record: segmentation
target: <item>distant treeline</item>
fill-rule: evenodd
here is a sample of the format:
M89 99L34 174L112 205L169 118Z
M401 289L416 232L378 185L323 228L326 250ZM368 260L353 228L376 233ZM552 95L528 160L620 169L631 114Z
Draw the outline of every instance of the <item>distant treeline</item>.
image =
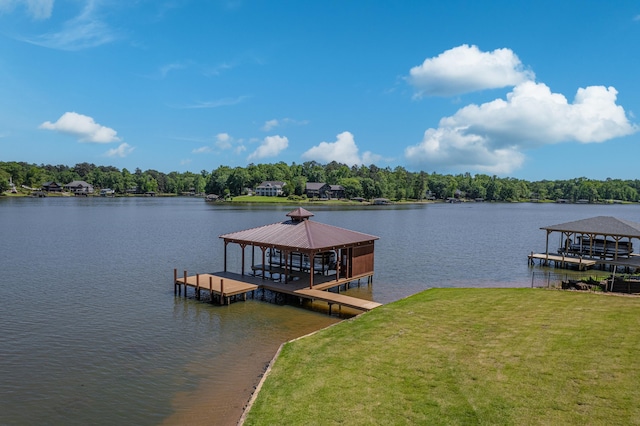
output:
M88 163L79 163L72 167L61 165L38 165L21 162L0 162L0 192L8 190L10 178L17 187L39 188L46 182L54 182L63 185L76 180L83 180L97 188L109 188L123 194L134 190L141 193L150 191L178 195L189 192L215 194L222 196L238 196L266 181L285 181L284 195L304 196L306 182L321 182L333 185L343 185L346 198L387 198L393 200L421 200L427 198L443 199L452 198L482 199L488 201L516 201L533 199L548 200L564 199L573 202L584 200L591 202L614 200L635 202L639 201L640 180L607 179L602 181L581 177L568 180L544 180L532 182L513 178L503 178L481 174L442 175L437 173L411 172L400 166L393 168L380 168L374 165L349 166L336 162L325 164L309 161L301 164L280 162L273 164L250 164L245 167L235 167L221 166L211 171L203 170L199 173L185 172L171 172L167 174L154 170L136 170L131 172L125 168L121 170L111 166L98 166Z

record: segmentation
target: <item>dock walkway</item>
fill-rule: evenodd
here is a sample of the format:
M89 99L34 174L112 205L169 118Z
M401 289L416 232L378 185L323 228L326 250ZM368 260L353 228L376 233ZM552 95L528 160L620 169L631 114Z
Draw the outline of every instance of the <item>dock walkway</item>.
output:
M552 262L557 266L563 267L566 265L570 265L577 266L579 270L583 270L594 266L597 262L591 259L585 259L581 257L576 257L547 254L545 253L531 253L528 257L530 264L533 265L535 259L540 260L540 264L548 264Z
M331 314L331 306L335 304L352 308L364 311L368 311L383 305L381 303L366 300L332 292L312 289L301 289L295 291L295 294L308 298L312 300L316 299L324 301L329 304L329 314Z

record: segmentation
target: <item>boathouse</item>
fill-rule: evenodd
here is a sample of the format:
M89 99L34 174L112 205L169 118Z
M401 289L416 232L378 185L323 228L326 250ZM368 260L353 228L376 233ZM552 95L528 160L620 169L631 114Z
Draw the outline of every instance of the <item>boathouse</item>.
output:
M227 246L232 243L238 244L242 251L241 275L246 274L246 260L245 247L251 247L252 253L251 270L264 278L279 273L285 283L294 278L300 278L306 275L309 281L309 288L313 288L316 274L324 278L332 274L336 281L342 279L351 280L372 277L374 270L374 243L378 237L309 220L314 214L303 208L297 208L286 215L289 219L278 223L222 235L225 246L224 270L227 271ZM255 248L259 249L260 263L255 262Z
M640 223L633 222L608 216L599 216L540 228L546 231L546 244L545 253L529 255L529 259L532 264L535 258L545 265L552 262L557 266L568 266L575 265L581 270L597 264L607 266L622 266L632 268L640 268L640 256L634 253L633 240L640 239ZM553 232L559 234L559 242L557 247L550 247L550 236Z
M300 300L319 300L329 303L329 314L333 305L344 306L358 310L367 311L381 305L379 303L328 291L334 288L339 293L341 285L348 289L350 283L365 279L371 285L374 272L374 244L379 237L313 221L314 214L303 208L298 208L286 214L288 219L281 222L221 235L224 242L224 270L213 274L199 274L188 278L186 270L182 279L174 269L174 292L180 292L180 286L189 287L195 287L197 299L201 290L207 290L216 295L222 303L228 300L232 286L236 295L251 293L255 290L266 290L280 295L296 297ZM241 252L241 262L240 273L228 271L228 251L237 244Z

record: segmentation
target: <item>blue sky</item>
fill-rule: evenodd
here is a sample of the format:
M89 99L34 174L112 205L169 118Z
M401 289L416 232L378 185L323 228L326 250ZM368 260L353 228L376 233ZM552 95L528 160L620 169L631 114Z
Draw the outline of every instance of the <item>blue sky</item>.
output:
M638 179L635 158L640 158L640 59L640 4L636 1L413 1L226 1L152 0L122 1L0 0L0 161L74 165L80 161L131 169L198 172L226 165L233 167L256 163L330 161L442 173L482 173L533 180L582 177Z

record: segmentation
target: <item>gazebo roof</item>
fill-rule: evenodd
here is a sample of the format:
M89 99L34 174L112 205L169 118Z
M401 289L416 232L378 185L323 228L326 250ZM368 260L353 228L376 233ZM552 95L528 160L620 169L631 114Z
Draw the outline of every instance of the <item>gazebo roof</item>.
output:
M281 222L231 233L220 235L226 242L259 246L290 249L306 252L318 252L333 249L360 245L366 243L371 243L379 238L379 237L309 220L313 214L301 207L286 214L292 219Z
M548 231L567 232L589 234L607 236L618 236L634 238L640 238L640 223L624 220L609 216L598 216L596 217L560 224L540 228Z

